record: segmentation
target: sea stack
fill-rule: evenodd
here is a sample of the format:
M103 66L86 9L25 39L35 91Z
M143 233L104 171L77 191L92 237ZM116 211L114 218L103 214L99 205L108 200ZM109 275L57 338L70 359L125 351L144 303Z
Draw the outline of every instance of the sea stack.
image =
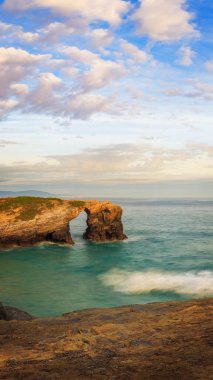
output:
M92 201L91 203L88 202L85 210L87 214L87 226L88 226L84 235L84 238L93 241L109 241L123 240L127 238L123 231L123 225L121 220L122 214L122 209L121 207L110 202L96 202Z

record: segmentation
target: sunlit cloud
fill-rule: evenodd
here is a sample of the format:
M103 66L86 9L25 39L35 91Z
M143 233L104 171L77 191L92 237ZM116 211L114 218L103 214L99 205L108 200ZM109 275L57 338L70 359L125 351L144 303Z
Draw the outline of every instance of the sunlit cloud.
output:
M211 5L209 0L197 3L190 0L94 0L91 7L91 0L68 1L64 0L4 0L0 6L3 15L0 25L0 112L1 128L0 132L1 164L2 183L14 186L29 183L42 184L79 183L112 184L160 183L168 181L206 181L212 178L212 149L210 145L213 91L211 45L209 34L211 26L209 19Z
M179 40L185 38L199 37L199 33L196 28L192 22L193 17L194 17L192 13L188 12L185 8L186 0L144 0L140 2L140 6L133 16L133 18L136 22L137 26L137 32L144 35L148 35L152 40L157 41L167 42Z
M148 144L123 144L107 146L101 148L85 150L78 154L68 155L56 155L45 158L41 158L39 162L30 164L26 162L20 164L15 163L11 166L1 165L2 179L7 180L8 176L14 175L17 181L24 181L25 178L31 178L40 182L48 180L55 182L65 181L92 182L129 183L156 183L164 181L213 179L212 173L213 165L213 146L204 144L190 144L181 149L173 148L168 149L163 146L158 147Z
M4 8L10 10L26 10L40 8L49 9L57 14L59 13L65 16L70 17L83 17L89 22L97 20L101 20L106 21L113 25L120 24L122 15L128 11L130 7L130 3L122 0L111 0L110 2L107 0L94 0L91 7L91 0L78 0L77 2L74 0L34 0L30 1L26 0L22 0L18 2L15 0L6 0L4 3Z

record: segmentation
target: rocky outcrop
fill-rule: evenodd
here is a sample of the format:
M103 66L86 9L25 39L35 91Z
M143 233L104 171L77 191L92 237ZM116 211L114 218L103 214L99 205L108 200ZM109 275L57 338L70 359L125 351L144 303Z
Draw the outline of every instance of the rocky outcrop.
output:
M34 319L30 321L0 321L0 378L6 380L22 379L27 380L66 380L70 379L81 380L106 380L110 379L121 380L180 380L212 380L213 329L212 322L213 299L207 299L198 301L156 303L145 305L134 305L108 309L95 309L73 312L57 318L48 318Z
M16 246L28 246L43 242L49 242L63 244L74 244L70 232L69 222L78 216L81 212L86 211L87 215L87 223L88 227L84 236L87 239L93 241L118 240L122 240L126 238L123 232L123 227L121 219L122 213L121 207L110 202L88 201L72 201L50 198L22 197L12 198L0 199L0 248L6 248Z
M10 321L13 320L17 320L28 321L33 319L33 317L29 314L17 308L9 306L7 306L3 305L0 301L0 320Z
M89 240L98 242L99 241L109 241L122 240L126 239L126 235L123 232L123 226L121 221L122 213L122 209L118 206L108 202L99 203L91 203L92 204L87 203L85 210L87 214L87 226L88 226L84 235L84 238Z

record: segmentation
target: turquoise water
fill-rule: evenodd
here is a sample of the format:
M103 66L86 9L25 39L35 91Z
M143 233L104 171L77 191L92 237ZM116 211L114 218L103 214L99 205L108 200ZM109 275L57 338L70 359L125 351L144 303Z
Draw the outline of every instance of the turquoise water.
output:
M50 245L4 251L0 252L0 300L6 304L19 307L37 316L58 315L69 311L93 307L106 307L127 304L142 303L171 300L180 300L207 297L213 294L213 201L149 201L117 200L122 206L124 211L123 220L128 240L124 242L96 244L83 241L81 236L85 229L85 213L71 223L72 236L76 242L75 247L66 247Z

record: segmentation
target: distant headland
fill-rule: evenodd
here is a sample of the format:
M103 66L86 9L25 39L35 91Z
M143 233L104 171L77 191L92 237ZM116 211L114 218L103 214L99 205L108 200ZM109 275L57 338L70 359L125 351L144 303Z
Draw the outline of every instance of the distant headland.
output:
M69 222L77 217L81 212L85 211L87 215L87 228L83 235L85 239L96 242L107 241L120 241L127 238L123 231L122 216L122 209L120 206L107 201L102 202L95 200L64 200L57 198L46 198L26 196L20 196L0 199L0 248L6 248L20 246L29 246L44 242L49 242L59 244L74 244L70 230Z

